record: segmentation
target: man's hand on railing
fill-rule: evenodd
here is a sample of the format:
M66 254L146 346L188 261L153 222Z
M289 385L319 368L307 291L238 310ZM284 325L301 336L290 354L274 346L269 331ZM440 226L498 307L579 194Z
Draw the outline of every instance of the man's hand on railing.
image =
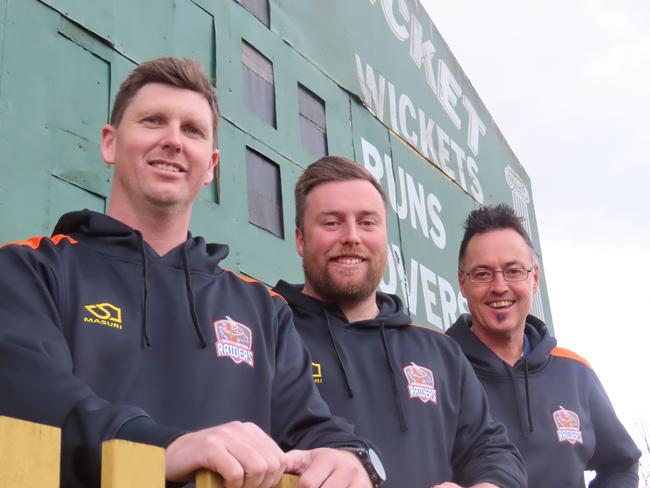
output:
M269 436L255 424L236 421L183 435L170 444L166 449L165 458L166 479L170 481L190 481L195 472L205 468L222 476L225 488L270 488L278 484L284 472L299 475L299 488L371 488L371 483L367 473L356 454L336 449L324 448L309 450L294 450L285 454Z
M357 456L352 453L336 449L325 448L310 450L295 450L287 452L287 473L296 474L300 476L299 488L371 488L371 482L367 473Z
M165 456L166 478L170 481L189 481L196 470L205 469L221 474L226 488L271 488L279 482L287 464L286 455L264 431L254 424L237 421L182 435L167 447Z

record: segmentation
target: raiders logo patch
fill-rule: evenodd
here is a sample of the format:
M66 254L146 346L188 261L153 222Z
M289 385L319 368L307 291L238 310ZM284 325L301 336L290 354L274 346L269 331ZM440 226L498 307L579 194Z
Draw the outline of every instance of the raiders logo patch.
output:
M579 443L582 444L583 442L582 434L580 428L580 420L577 414L573 411L567 410L560 406L560 409L553 412L553 418L557 429L557 433L559 442L567 442L571 444Z
M435 404L437 403L437 394L435 388L434 377L432 371L426 367L419 366L412 362L411 365L402 368L407 379L409 395L410 398L418 398L424 403L431 402Z
M250 328L226 316L226 318L214 322L214 326L216 339L216 353L218 357L227 357L233 360L237 364L245 363L254 368L254 353L252 349L252 332Z

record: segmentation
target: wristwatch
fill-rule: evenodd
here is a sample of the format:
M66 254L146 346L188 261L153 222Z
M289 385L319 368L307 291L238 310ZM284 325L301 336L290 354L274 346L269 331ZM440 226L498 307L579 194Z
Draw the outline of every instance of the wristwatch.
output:
M373 488L379 488L386 479L386 472L377 453L371 448L347 446L338 447L338 449L350 452L356 455L367 472L371 481Z

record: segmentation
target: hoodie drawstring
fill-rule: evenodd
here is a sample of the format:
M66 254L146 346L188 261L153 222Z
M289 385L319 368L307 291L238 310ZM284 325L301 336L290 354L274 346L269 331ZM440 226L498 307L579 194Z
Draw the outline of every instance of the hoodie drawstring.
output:
M187 242L183 247L183 254L182 252L186 285L187 297L191 316L194 328L200 344L201 348L207 348L207 342L201 330L195 303L193 289L192 290L191 274L189 268L189 262L187 252Z
M394 366L390 354L385 333L385 329L383 321L380 321L380 329L383 346L385 355L391 375L393 394L399 418L401 430L404 432L408 431L408 427L406 418L400 395Z
M512 369L508 364L504 362L504 367L505 367L511 381L512 388L513 388L517 411L520 423L520 428L522 432L524 438L528 438L528 431L527 431L522 413L522 406L520 396L517 388L515 376Z
M528 362L526 358L523 359L524 367L525 389L527 407L527 411L529 428L529 432L534 432L530 402L529 388L528 367Z
M147 324L148 294L148 272L147 263L148 263L144 241L140 233L138 233L143 264L143 308L141 328L141 345L143 348L147 348L151 347L148 335Z
M151 348L151 343L148 334L147 315L148 317L148 260L144 241L140 233L138 233L142 258L143 278L143 308L141 328L141 342L143 348ZM187 297L194 328L200 343L201 348L207 347L207 342L200 328L191 281L191 275L189 269L189 262L187 254L187 243L183 247L183 260L186 285Z
M523 437L527 439L533 430L528 383L528 367L527 360L524 358L525 390L526 404L527 420L522 413L523 409L519 393L517 387L514 369L504 362L504 366L509 375L514 393L517 411L520 422L520 426ZM528 424L526 426L526 419Z
M348 374L339 349L337 342L335 338L327 310L324 309L324 311L332 344L340 367L344 377L345 382L349 397L353 399L354 395L349 379Z

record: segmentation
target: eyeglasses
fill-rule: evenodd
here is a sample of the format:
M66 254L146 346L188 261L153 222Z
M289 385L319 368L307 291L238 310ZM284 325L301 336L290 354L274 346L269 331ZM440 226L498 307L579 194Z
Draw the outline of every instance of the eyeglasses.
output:
M493 282L497 273L502 273L505 281L510 282L518 282L525 281L528 277L529 273L535 268L534 266L528 269L520 267L510 267L503 270L498 269L494 270L481 268L473 270L469 272L461 271L464 275L468 277L471 282L478 283L489 283Z

